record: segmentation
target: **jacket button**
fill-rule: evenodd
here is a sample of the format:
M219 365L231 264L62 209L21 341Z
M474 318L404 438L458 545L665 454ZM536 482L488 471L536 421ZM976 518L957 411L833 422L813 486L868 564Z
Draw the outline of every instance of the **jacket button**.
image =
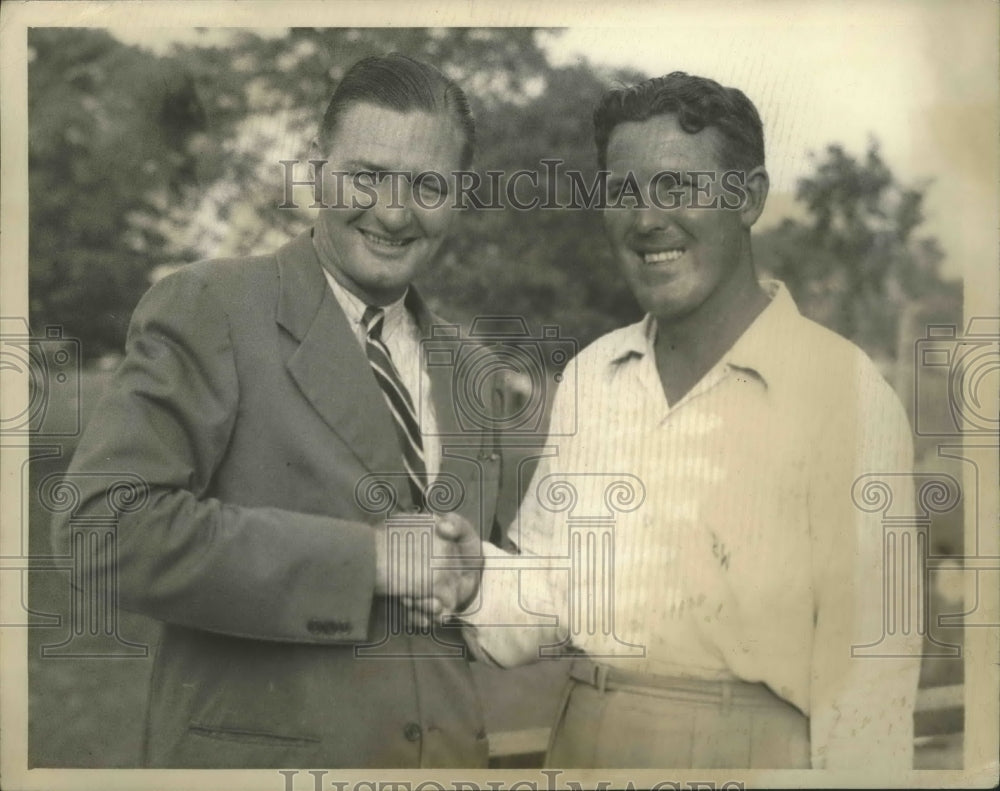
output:
M404 735L407 740L411 742L416 742L420 740L422 735L422 729L416 722L409 722L404 728Z

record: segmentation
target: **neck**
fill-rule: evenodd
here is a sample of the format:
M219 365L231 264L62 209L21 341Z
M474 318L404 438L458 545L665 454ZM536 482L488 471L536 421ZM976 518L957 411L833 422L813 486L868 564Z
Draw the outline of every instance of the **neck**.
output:
M658 319L655 346L657 364L670 404L679 399L710 370L733 345L768 304L769 299L757 281L751 264L742 270L744 274L740 277L735 277L722 284L703 304L690 314L667 320Z

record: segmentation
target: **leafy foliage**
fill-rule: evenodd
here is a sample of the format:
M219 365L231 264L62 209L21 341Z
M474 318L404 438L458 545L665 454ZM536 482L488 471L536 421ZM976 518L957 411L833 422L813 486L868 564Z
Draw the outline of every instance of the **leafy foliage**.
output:
M205 112L190 77L176 61L154 59L98 30L32 29L29 39L34 58L29 71L30 308L32 325L61 324L84 341L89 355L120 347L130 311L147 284L150 269L170 258L169 240L158 230L156 218L171 208L185 206L196 169L191 147L205 125Z
M958 283L945 283L938 272L943 255L935 238L917 236L925 187L914 188L901 185L882 159L878 144L872 140L863 158L855 158L838 145L830 145L810 176L799 181L796 197L807 209L807 221L788 220L756 240L759 264L786 283L804 313L856 342L876 358L891 359L897 356L901 315L918 303L928 313L960 316L961 294Z

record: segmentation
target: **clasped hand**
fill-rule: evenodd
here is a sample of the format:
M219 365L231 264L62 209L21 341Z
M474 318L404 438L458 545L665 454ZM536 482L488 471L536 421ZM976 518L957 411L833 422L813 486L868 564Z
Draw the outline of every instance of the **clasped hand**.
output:
M483 556L479 535L468 520L456 514L425 514L428 523L433 522L433 530L428 535L427 524L401 528L387 522L384 538L376 541L376 594L398 597L411 611L416 622L427 624L433 619L442 619L465 608L478 590L483 563Z

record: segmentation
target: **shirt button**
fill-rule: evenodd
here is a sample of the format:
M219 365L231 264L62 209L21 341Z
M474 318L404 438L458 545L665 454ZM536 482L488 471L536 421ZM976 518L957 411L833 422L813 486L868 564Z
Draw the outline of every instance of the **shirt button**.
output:
M422 735L422 729L416 722L409 722L404 728L404 735L407 740L411 742L416 742L420 740Z

